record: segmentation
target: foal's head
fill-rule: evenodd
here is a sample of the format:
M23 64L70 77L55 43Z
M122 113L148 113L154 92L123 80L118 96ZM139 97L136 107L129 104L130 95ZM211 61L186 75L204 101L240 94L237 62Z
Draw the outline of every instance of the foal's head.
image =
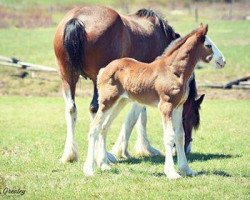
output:
M217 68L222 68L225 66L226 62L224 57L220 50L217 47L207 35L208 29L208 25L203 26L202 23L199 28L197 30L195 36L196 36L198 40L197 51L199 52L199 56L201 60L207 63L208 63L212 60L214 60L215 63Z

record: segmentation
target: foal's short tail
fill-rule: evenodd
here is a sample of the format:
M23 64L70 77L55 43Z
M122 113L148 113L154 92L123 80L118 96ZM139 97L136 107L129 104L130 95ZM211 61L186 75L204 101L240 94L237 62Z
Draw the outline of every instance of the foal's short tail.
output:
M68 54L69 58L70 67L71 67L79 73L86 78L86 76L83 69L84 63L83 64L84 56L84 44L86 37L86 33L85 28L83 24L80 20L76 18L73 18L67 22L65 26L63 38L63 44Z

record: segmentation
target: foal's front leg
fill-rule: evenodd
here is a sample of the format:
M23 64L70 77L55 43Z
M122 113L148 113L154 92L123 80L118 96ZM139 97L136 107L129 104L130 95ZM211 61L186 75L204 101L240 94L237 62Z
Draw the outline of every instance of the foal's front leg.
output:
M174 162L172 154L172 150L174 143L174 138L175 134L174 132L172 115L173 111L172 106L170 103L161 101L159 105L159 108L161 113L163 126L164 134L163 141L164 139L165 153L165 159L164 172L169 179L177 179L181 177L176 171L174 167Z
M184 131L183 127L182 118L183 106L179 106L178 108L174 109L172 116L173 121L173 125L175 132L175 141L177 153L178 166L180 174L184 176L195 176L196 174L195 172L190 169L188 164L184 148Z

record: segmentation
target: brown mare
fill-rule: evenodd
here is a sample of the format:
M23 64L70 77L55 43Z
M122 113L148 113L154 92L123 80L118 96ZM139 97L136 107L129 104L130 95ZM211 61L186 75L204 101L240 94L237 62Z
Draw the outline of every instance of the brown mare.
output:
M91 125L89 133L89 142L87 158L83 168L84 174L91 177L94 173L94 162L95 148L97 137L99 144L96 160L97 166L104 170L110 169L107 158L106 149L106 135L110 125L115 118L128 101L150 106L158 107L161 114L164 132L165 158L165 164L164 171L169 179L173 179L180 178L180 175L187 176L194 176L196 173L189 168L184 149L184 133L182 120L183 106L188 96L189 90L189 83L193 74L194 68L198 61L210 62L213 58L220 69L225 66L225 59L213 42L207 36L208 26L201 26L184 37L177 41L158 58L154 61L150 63L143 63L131 58L124 58L113 61L107 66L101 70L98 76L97 84L99 95L99 109ZM174 142L176 144L179 173L175 171L172 153L172 149Z
M77 7L68 12L59 25L56 32L54 42L54 48L63 84L63 92L66 106L65 113L67 128L67 136L62 161L69 162L77 160L77 149L74 140L74 132L77 116L77 109L75 103L75 88L80 75L92 79L94 86L94 94L90 109L92 113L96 112L98 108L96 81L99 70L115 59L125 57L131 57L147 63L152 62L157 56L161 55L166 47L180 35L174 31L170 25L153 11L144 9L140 10L135 14L127 15L120 15L115 11L105 7L96 6L94 7ZM146 109L133 106L123 126L119 137L113 150L114 154L121 154L124 158L129 156L127 150L128 140L133 127L138 120L138 146L137 151L141 154L157 155L160 152L150 146L146 133ZM195 80L193 80L194 84L190 84L192 93L183 109L193 107L183 114L184 117L195 119L199 118L198 106L191 103L195 102L196 94ZM186 126L184 126L187 134L187 141L191 141L191 134L192 128L198 125L198 121L185 120ZM186 147L190 144L186 142Z

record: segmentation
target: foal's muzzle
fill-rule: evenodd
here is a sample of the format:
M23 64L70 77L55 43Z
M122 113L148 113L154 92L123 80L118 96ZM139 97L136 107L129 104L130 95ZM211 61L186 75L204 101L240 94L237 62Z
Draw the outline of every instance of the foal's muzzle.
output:
M220 57L216 59L215 60L216 68L223 68L225 66L226 62L225 58L224 57Z

